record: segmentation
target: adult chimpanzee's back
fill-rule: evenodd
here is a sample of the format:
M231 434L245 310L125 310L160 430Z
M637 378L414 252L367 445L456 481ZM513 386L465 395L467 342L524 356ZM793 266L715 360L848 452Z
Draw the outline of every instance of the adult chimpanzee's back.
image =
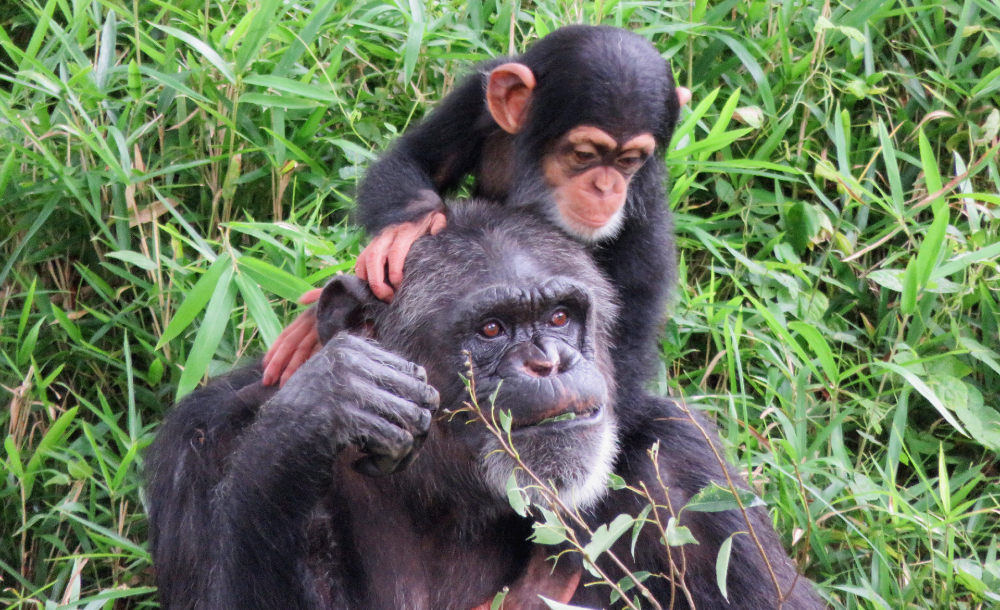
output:
M544 609L540 596L578 605L609 607L608 587L593 586L579 553L564 553L554 565L546 558L562 549L532 543L532 518L519 516L509 505L506 485L512 474L523 487L530 481L485 425L466 409L469 373L486 418L496 424L490 405L509 415L509 436L523 465L552 485L562 502L585 515L592 529L624 513L639 515L647 502L630 491L606 487L611 471L631 486L651 488L662 524L710 481L725 485L725 474L744 486L737 473L714 456L715 430L666 399L646 397L648 418L629 430L619 427L609 347L615 320L614 291L581 248L538 217L472 203L454 213L445 232L418 240L407 262L407 278L390 305L375 298L363 282L352 276L338 276L325 288L318 309L325 346L279 390L263 388L258 368L238 370L189 395L172 412L146 457L151 545L163 606L167 609L253 609L480 610L506 587L505 609ZM700 543L667 549L655 524L644 526L632 553L628 534L612 550L629 570L654 573L644 582L663 607L802 610L822 608L807 580L797 576L762 507L746 512L684 512L679 519ZM716 582L715 562L721 543L733 536L726 602ZM624 575L606 554L597 563L615 580ZM646 454L658 442L659 458L655 465Z

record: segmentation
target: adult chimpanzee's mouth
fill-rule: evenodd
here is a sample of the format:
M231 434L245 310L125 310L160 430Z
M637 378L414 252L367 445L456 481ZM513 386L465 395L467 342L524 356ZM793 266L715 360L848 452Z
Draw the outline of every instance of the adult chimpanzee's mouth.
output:
M584 423L591 424L603 414L605 405L600 403L586 402L588 403L577 403L567 406L561 405L560 407L543 412L532 418L519 418L513 422L512 429L517 430L544 427L561 427Z

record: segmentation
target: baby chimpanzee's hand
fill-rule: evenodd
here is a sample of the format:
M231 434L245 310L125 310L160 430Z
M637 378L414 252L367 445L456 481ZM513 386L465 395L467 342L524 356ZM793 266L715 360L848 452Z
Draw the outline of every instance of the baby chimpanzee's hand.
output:
M412 245L417 239L427 234L436 234L447 225L445 214L438 211L432 211L418 220L389 226L382 230L358 257L354 273L360 278L368 282L373 293L383 301L391 301L394 295L394 287L398 287L402 281L404 260ZM388 266L388 276L385 274Z
M279 381L282 386L301 365L322 347L318 341L316 311L313 307L304 312L286 328L282 332L272 345L263 360L264 369L263 384L268 387ZM318 300L322 290L316 289L305 292L298 301L303 304L310 304Z

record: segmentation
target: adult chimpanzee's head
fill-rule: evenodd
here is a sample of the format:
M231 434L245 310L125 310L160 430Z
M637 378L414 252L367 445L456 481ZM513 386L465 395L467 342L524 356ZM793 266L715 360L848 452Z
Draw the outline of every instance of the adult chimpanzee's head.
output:
M463 408L469 397L464 379L470 359L477 400L484 411L509 412L512 418L511 438L522 460L540 478L554 482L565 501L582 507L601 496L616 451L613 378L608 351L610 329L615 316L614 293L582 247L542 220L524 212L514 213L499 206L465 203L452 211L446 231L420 239L407 256L404 282L390 305L374 298L363 283L350 276L339 277L325 289L319 305L321 339L341 330L366 330L384 346L425 367L429 382L440 392L442 412L427 445L459 440L490 490L502 498L515 462L499 450L497 440Z

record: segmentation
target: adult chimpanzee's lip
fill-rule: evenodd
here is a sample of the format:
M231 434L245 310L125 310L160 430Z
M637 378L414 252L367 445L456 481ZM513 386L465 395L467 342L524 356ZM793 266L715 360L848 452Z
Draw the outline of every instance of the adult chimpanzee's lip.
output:
M532 419L520 419L513 422L512 429L517 430L525 430L529 429L570 426L583 423L589 424L603 415L605 405L597 403L574 404L567 408L562 408L544 413L540 417Z

